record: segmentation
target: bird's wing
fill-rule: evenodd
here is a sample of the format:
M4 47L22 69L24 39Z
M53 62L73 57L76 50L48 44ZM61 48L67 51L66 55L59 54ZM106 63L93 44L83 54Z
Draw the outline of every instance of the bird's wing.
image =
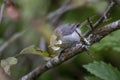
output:
M58 26L55 30L55 34L56 32L57 36L64 36L72 34L76 29L78 26L79 28L79 25L75 23L76 24L65 24Z

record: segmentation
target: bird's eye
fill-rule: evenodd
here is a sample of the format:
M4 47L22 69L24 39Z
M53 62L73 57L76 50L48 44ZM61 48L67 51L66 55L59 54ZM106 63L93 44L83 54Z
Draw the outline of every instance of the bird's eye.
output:
M80 25L80 23L77 23L76 26L79 27Z

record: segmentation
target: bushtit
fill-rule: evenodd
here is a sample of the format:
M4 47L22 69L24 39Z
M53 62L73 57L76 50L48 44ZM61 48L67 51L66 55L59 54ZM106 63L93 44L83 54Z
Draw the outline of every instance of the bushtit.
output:
M57 51L61 49L64 49L76 46L76 44L78 44L82 41L84 41L88 46L89 44L89 43L86 39L82 37L80 29L79 30L80 24L72 23L74 24L64 24L59 26L54 30L54 34L52 36L50 40L50 47L55 51Z

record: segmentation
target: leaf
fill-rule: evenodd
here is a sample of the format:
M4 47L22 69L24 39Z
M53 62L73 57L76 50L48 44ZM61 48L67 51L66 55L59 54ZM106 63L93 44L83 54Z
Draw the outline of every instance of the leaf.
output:
M51 57L51 58L55 56L56 55L50 55L48 52L40 50L39 48L35 47L35 45L33 45L28 47L26 48L25 48L21 51L19 55L24 54L34 54L39 55L45 57Z
M15 57L9 57L6 59L1 60L1 63L0 64L2 68L3 68L6 73L10 75L10 67L16 64L17 64L18 61L17 60Z
M101 62L94 61L94 62L87 65L82 66L89 71L89 72L102 79L107 80L120 80L120 71L116 68L114 68L111 64L107 64L101 61Z
M88 80L102 80L98 78L93 76L88 76L83 79Z

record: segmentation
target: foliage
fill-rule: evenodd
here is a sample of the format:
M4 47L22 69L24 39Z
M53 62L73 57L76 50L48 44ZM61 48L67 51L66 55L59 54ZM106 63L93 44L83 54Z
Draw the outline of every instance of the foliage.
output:
M8 57L7 59L1 60L1 64L0 62L2 68L4 69L6 73L10 75L10 67L16 64L17 64L17 59L14 57Z
M7 4L4 13L2 22L0 24L0 49L3 44L7 42L9 43L9 39L15 34L18 32L26 31L23 35L18 38L14 40L9 44L7 46L4 50L0 52L0 58L1 66L8 73L10 72L10 76L13 80L17 80L40 65L47 59L44 58L49 56L47 52L48 51L43 51L39 48L40 44L40 37L42 36L46 37L47 43L49 46L49 38L51 34L51 33L55 27L49 23L53 20L47 20L47 16L52 12L56 10L62 6L64 1L67 1L65 0L11 0L16 5L13 5L9 6ZM116 31L106 37L91 47L90 48L90 52L95 56L97 60L101 60L103 62L98 62L96 61L92 63L90 62L94 61L85 53L83 53L70 60L66 62L60 66L49 71L38 77L37 80L82 80L85 76L85 80L102 80L100 79L109 80L119 80L120 78L120 73L118 69L120 69L120 53L120 38L119 33L120 35L120 31ZM96 21L104 11L108 5L109 1L107 0L72 0L71 4L74 8L66 12L61 16L60 21L61 22L57 24L68 23L81 23L85 21L88 17L92 17L93 24ZM108 21L103 24L102 23L99 27L105 26L104 25L117 20L120 19L120 8L119 6L115 6L108 16ZM14 16L14 14L9 14L12 13L6 10L11 10L13 11L11 12L18 13L19 17L20 18L12 18L9 16ZM85 66L83 67L95 76L92 76L83 69L82 64L83 65ZM87 28L88 24L83 27L83 33ZM89 63L91 64L85 65L83 64ZM108 62L112 64L112 65L106 63ZM32 45L38 45L36 46L30 46ZM2 5L2 0L0 2ZM90 1L91 2L86 2L86 1ZM115 67L111 66L114 65ZM21 54L26 54L24 55ZM53 54L52 57L54 56Z
M17 56L19 56L23 54L32 54L41 56L46 57L51 57L51 58L55 56L53 53L53 55L49 55L49 53L41 50L38 48L34 46L36 45L32 45L28 47L23 49Z
M85 76L85 80L102 80L96 77L91 76L87 76L86 78Z
M88 70L91 74L93 74L98 77L104 80L119 80L120 78L120 71L116 68L114 68L111 64L107 64L101 61L99 62L95 61L92 63L87 64L89 65L84 65L84 68ZM86 78L86 80L87 80L87 79Z

